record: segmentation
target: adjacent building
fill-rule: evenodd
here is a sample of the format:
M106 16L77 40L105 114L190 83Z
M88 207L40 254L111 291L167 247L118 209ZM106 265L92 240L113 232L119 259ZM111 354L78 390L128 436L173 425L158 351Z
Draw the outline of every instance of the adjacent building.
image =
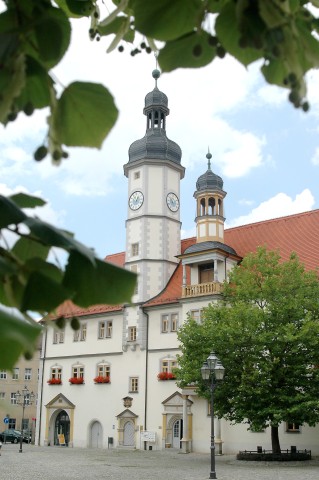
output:
M181 148L166 136L166 124L169 113L167 96L157 88L158 70L153 72L155 87L145 98L146 134L130 146L128 162L123 166L128 186L125 252L108 256L106 260L138 273L138 283L131 304L114 306L99 305L83 310L66 301L58 313L66 318L79 317L81 326L74 332L68 323L63 331L55 328L54 321L49 324L44 335L40 376L37 442L42 445L64 444L77 447L162 449L171 448L202 452L209 451L210 427L210 413L207 401L198 397L193 389L180 390L175 383L173 371L177 364L178 345L177 332L189 313L200 322L202 309L210 303L219 301L222 294L222 285L230 270L248 253L263 245L270 249L278 249L285 260L295 250L308 269L315 269L319 263L319 210L230 229L224 230L226 193L222 178L212 170L212 155L208 152L203 162L203 170L194 187L194 205L196 209L196 237L181 240L180 187L185 171L181 161L182 155ZM256 445L270 448L270 433L250 433L245 425L233 426L223 420L215 420L215 429L219 452L230 453L238 452L245 437L245 449L256 449ZM281 440L283 448L297 444L298 448L308 448L319 455L318 428L283 423L281 427ZM298 438L290 436L298 432Z

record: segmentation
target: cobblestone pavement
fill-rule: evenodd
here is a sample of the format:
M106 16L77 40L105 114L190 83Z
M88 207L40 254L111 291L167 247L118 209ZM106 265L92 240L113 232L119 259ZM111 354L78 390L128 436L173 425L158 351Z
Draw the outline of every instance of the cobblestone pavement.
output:
M93 480L97 479L118 480L203 480L209 478L210 468L210 454L199 454L193 453L185 455L173 450L159 451L122 450L118 449L103 450L57 447L39 447L31 445L23 445L23 452L19 454L19 445L4 444L2 448L0 460L0 480ZM217 480L319 480L319 458L304 462L253 462L237 461L234 456L226 455L216 458Z

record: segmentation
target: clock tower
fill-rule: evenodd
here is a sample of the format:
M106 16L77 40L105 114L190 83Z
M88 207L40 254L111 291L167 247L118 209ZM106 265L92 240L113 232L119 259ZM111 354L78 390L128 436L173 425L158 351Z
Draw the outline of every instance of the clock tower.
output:
M143 111L146 117L146 132L143 138L132 143L129 149L129 161L124 166L124 173L128 180L128 214L126 224L126 256L125 267L138 273L138 283L135 296L133 300L137 303L146 301L160 292L166 285L177 265L181 242L180 233L181 226L180 217L180 181L184 176L185 169L181 164L182 153L180 147L166 136L166 119L169 113L167 96L157 88L157 80L161 73L156 69L152 74L155 81L155 88L145 96L145 107Z

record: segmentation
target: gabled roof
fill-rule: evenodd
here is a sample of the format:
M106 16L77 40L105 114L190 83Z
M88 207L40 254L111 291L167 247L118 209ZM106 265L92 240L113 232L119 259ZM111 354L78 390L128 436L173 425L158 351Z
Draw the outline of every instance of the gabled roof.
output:
M319 209L312 211L255 223L231 228L225 230L225 244L234 249L239 257L243 257L249 253L255 251L260 246L264 246L269 250L277 250L284 261L288 260L292 252L296 253L307 270L314 270L319 269ZM180 301L182 290L182 265L179 263L164 290L143 305L147 307L174 303ZM58 316L63 315L67 317L122 311L123 306L97 305L86 309L78 307L68 301L59 307ZM105 260L120 266L124 266L125 260L125 252L106 256ZM196 243L196 237L181 240L181 255L191 246ZM189 268L186 272L189 276Z
M319 266L319 209L311 211L264 221L238 227L230 228L225 231L225 243L235 249L238 255L242 257L256 250L258 246L265 246L269 250L278 250L283 260L288 260L291 253L295 252L307 270L316 270Z

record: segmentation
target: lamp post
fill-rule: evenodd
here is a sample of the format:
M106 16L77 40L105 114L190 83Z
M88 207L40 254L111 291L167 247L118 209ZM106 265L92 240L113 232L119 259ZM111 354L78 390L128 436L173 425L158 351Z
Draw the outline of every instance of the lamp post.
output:
M25 407L32 404L34 401L35 397L34 393L29 391L26 385L22 390L22 392L17 391L15 396L16 400L16 404L22 406L21 432L20 443L19 453L22 453L23 431L23 423L24 417Z
M210 380L211 399L211 447L210 445L211 453L211 469L209 479L216 479L215 460L215 445L214 422L214 391L218 382L222 381L224 376L225 369L214 352L211 352L209 356L201 368L201 373L203 380L207 381Z

